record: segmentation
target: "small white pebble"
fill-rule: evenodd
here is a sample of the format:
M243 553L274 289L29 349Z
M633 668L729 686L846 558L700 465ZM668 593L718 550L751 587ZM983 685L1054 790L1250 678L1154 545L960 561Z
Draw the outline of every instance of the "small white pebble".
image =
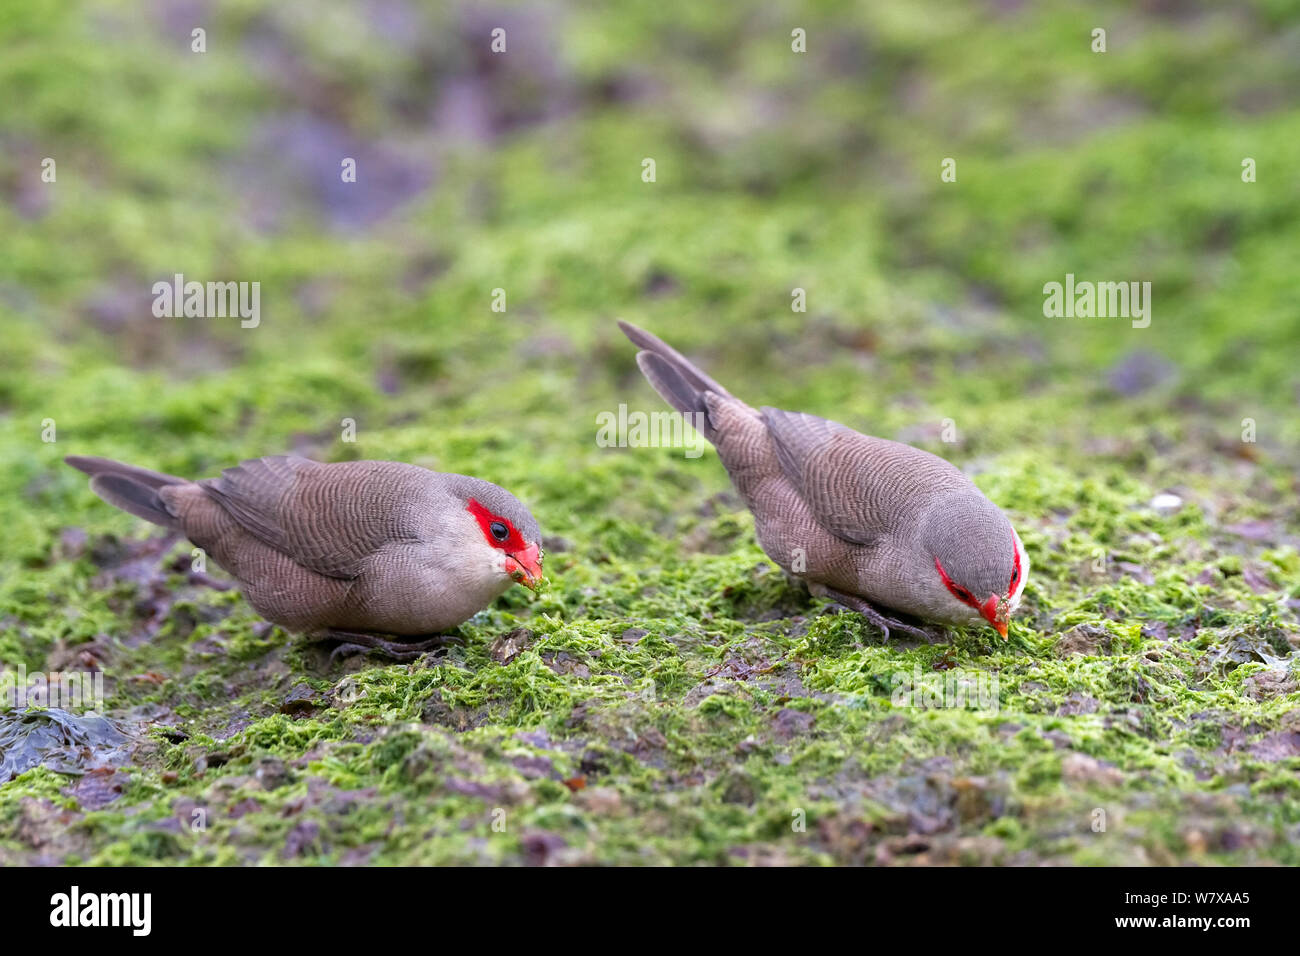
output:
M1162 493L1157 495L1150 501L1149 506L1158 511L1172 512L1178 510L1183 505L1183 500L1177 495L1169 493Z

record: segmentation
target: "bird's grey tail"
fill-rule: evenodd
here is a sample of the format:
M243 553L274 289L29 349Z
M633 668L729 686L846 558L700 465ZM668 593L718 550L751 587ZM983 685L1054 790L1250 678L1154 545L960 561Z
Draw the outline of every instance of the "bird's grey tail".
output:
M91 476L90 486L92 491L106 502L122 510L156 524L173 529L178 529L177 519L160 497L157 491L166 486L187 483L185 479L107 459L82 456L67 456L64 462Z
M627 322L619 320L619 327L629 339L642 350L659 356L676 367L682 378L698 391L711 391L723 396L731 397L729 392L680 353L656 336Z
M637 355L637 363L644 376L667 403L680 412L693 416L692 424L703 425L701 429L708 438L712 439L712 427L708 420L708 410L704 395L711 392L720 396L731 397L729 392L681 354L657 337L627 322L619 321L620 328L629 339L642 350Z

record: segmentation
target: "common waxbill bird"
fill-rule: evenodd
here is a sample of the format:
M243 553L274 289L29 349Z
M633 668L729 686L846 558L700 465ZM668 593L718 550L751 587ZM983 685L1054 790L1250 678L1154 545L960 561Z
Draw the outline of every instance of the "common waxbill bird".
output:
M622 321L619 327L640 350L636 361L648 381L665 400L688 418L714 445L735 486L754 515L758 540L765 553L788 573L806 581L812 594L828 597L866 616L888 636L890 627L927 637L926 632L886 615L889 610L941 624L990 623L1003 638L1024 589L1029 563L1020 539L1004 514L956 467L930 453L900 443L864 435L838 423L808 414L746 405L658 337Z
M327 637L408 659L449 640L441 635L484 608L516 582L536 590L542 577L541 534L534 516L512 494L486 480L389 461L360 461L325 464L294 456L273 456L250 460L223 471L220 477L192 481L103 458L71 456L64 461L91 476L90 488L107 503L146 520L180 532L238 580L249 603L264 618L291 630Z

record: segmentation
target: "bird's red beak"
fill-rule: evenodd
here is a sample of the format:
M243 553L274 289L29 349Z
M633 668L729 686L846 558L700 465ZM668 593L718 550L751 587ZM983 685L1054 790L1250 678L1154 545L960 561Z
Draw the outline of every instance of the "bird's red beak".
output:
M506 571L516 582L536 591L543 577L542 564L542 555L538 544L530 544L526 549L508 555L506 562Z
M989 622L1004 640L1008 638L1008 616L1006 612L1006 600L995 595L991 595L981 608L981 613Z

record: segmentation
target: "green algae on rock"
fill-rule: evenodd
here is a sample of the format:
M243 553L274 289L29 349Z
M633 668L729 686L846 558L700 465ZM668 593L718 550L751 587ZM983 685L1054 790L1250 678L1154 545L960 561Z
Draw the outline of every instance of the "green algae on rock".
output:
M1300 508L1294 284L1300 198L1282 171L1300 168L1300 116L1276 96L1300 79L1270 4L1194 14L1194 31L1160 9L1129 12L1125 55L1090 53L1072 10L951 4L937 17L895 0L852 11L777 7L815 40L805 56L743 10L668 3L590 10L566 3L553 38L514 29L535 67L478 73L462 59L463 10L410 8L416 25L396 41L354 12L321 20L291 3L228 12L226 51L185 66L150 23L91 0L54 19L22 5L10 11L0 85L7 108L0 278L0 665L103 672L105 717L147 729L110 780L79 791L70 777L36 765L0 785L0 864L993 863L1300 863L1296 600L1300 599ZM466 645L407 665L352 659L341 666L258 619L237 595L192 577L190 550L102 507L58 461L74 449L194 476L254 455L294 450L322 460L390 459L483 476L518 493L548 532L546 592L509 594L460 628ZM885 644L864 620L812 600L766 560L713 452L599 447L597 414L651 401L613 318L656 329L725 382L761 381L764 399L927 448L967 470L1020 531L1034 569L1008 644L961 631L946 645ZM1066 274L1151 280L1152 325L1042 317L1042 286ZM152 317L150 284L175 273L262 282L261 324ZM363 141L386 151L379 218L333 184L341 147ZM948 674L998 690L978 706L945 707ZM263 43L308 69L263 70ZM58 184L32 184L43 156L58 157ZM454 105L498 103L467 130ZM896 701L900 674L926 694ZM944 156L957 158L957 183L937 176ZM657 159L657 183L640 181L643 157ZM1240 180L1245 156L1258 159L1259 181ZM414 153L434 175L404 175Z

